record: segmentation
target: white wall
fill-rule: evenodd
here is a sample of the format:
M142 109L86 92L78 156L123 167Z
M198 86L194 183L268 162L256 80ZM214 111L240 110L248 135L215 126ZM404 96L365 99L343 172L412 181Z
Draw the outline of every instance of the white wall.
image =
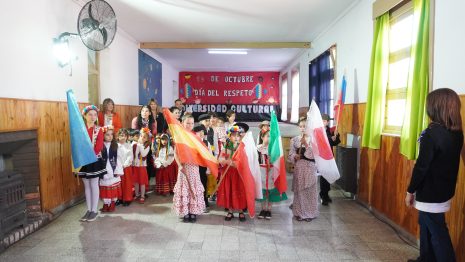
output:
M50 0L34 1L18 0L2 6L0 10L0 31L6 32L0 43L0 97L42 100L61 101L66 101L66 90L72 88L78 101L83 102L88 101L88 73L87 50L79 38L70 40L70 48L79 58L73 65L73 75L69 77L69 67L59 69L53 55L53 38L64 32L76 32L76 22L81 6L72 0ZM138 105L138 42L118 27L118 31L112 44L106 49L100 52L100 72L101 98L111 97L117 104ZM178 71L164 61L153 52L145 50L147 53L162 63L162 70L163 106L172 106L177 95L172 90L173 80L178 81ZM21 10L21 18L18 19L17 10Z
M336 69L336 87L340 88L343 74L346 70L347 87L346 96L346 103L353 103L366 102L368 77L371 52L371 46L373 34L372 9L373 0L361 0L355 2L342 14L322 33L312 42L312 48L305 52L299 57L290 63L283 73L288 72L297 65L300 65L300 107L304 107L309 106L309 79L308 66L309 62L331 47L333 44L337 44Z
M69 68L59 68L55 62L52 49L53 43L52 39L56 37L63 32L76 32L76 19L81 8L70 1L48 0L36 1L19 0L1 4L0 11L0 30L3 34L0 43L0 97L46 100L57 100L62 101L66 100L66 90L73 88L77 101L88 101L88 95L87 88L88 84L87 71L87 50L79 39L71 39L71 47L79 58L73 65L73 77L68 76Z
M131 105L138 105L139 100L138 93L138 45L136 41L118 29L119 33L115 37L114 41L107 49L100 51L100 80L101 92L100 96L102 100L108 97L113 99L116 104Z
M300 107L305 107L309 105L308 89L308 63L327 49L333 44L337 44L337 88L340 88L342 76L345 69L348 83L347 88L346 103L362 103L367 101L368 80L370 65L373 31L372 8L373 0L361 0L356 2L343 14L324 32L312 42L312 48L290 63L280 74L289 73L296 65L300 65ZM433 89L448 87L460 94L465 94L465 77L463 77L463 64L465 60L465 50L463 46L465 39L465 34L461 33L465 24L461 16L465 7L465 0L452 0L446 1L436 0L435 23L433 79Z
M461 0L450 0L446 1L440 0L436 0L435 29L434 57L433 88L435 89L445 87L453 89L460 94L465 94L465 80L464 73L465 51L464 47L465 39L464 29L465 23L463 19L463 10L465 10L465 1Z

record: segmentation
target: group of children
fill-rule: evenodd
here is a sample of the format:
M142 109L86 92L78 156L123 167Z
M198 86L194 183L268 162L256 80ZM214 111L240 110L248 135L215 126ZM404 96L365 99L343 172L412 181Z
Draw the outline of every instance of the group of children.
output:
M174 161L174 152L168 135L164 134L152 141L152 132L146 127L138 130L119 128L117 132L113 126L109 125L101 127L97 125L98 108L92 105L84 108L82 112L88 134L98 161L84 166L76 174L83 179L85 190L87 211L80 221L94 221L98 214L97 209L99 197L104 202L100 212L114 212L117 204L127 206L136 201L142 204L145 202L146 194L149 187L149 179L147 169L148 157L152 157L158 171L156 192L162 195L167 195L173 192L177 174L177 166ZM155 153L149 156L149 151L153 151Z
M149 186L149 178L148 163L151 162L156 171L155 180L155 193L165 196L173 195L173 211L185 222L195 222L198 215L209 212L209 201L216 201L216 205L226 210L225 220L229 221L233 219L236 212L240 221L246 221L247 204L245 186L233 157L242 139L250 127L244 123L235 123L235 111L228 111L225 119L213 113L200 115L196 127L192 114L182 112L178 107L171 107L170 111L183 127L197 135L204 145L219 162L219 178L213 177L207 168L190 163L180 163L175 143L171 139L168 127L156 136L151 124L152 120L150 107L144 105L133 123L138 123L140 129L115 128L110 125L99 127L97 120L98 108L92 105L83 109L83 118L98 161L81 168L78 174L84 182L87 207L87 212L80 220L85 221L92 221L96 219L99 196L104 204L100 212L114 212L116 204L121 203L126 206L135 201L144 204ZM296 167L293 184L294 198L293 209L295 217L299 220L310 220L318 215L315 175L316 169L310 147L302 131L302 135L292 140L289 161L294 162ZM261 180L254 182L262 184L262 197L256 200L262 203L262 208L257 217L261 219L271 219L272 204L288 199L286 194L274 188L272 168L268 155L268 148L270 136L270 122L264 121L259 125L260 131L257 140L257 149ZM305 123L302 119L299 123L303 131ZM111 123L105 115L105 124Z

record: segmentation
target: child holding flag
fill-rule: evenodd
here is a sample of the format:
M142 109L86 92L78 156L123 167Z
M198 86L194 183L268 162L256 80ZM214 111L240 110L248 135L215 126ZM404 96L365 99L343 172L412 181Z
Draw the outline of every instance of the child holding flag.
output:
M235 164L232 159L233 156L241 141L241 135L244 131L241 127L234 125L229 128L229 140L226 144L225 149L220 156L219 163L224 166L225 169L222 175L223 177L218 188L217 199L217 205L226 208L228 213L225 218L226 221L231 221L234 217L233 210L239 210L239 220L243 223L246 219L243 210L247 208L247 202L244 184L241 179Z
M87 208L87 213L79 220L84 221L94 221L97 217L98 213L97 212L99 197L99 178L102 178L106 173L105 163L102 158L103 140L103 133L101 127L97 125L98 113L97 107L93 105L88 105L82 110L82 114L85 121L87 131L97 159L96 162L82 166L78 174L82 179L84 185Z
M259 214L257 218L262 219L264 218L269 220L272 216L271 211L273 202L279 202L287 199L287 195L285 193L281 194L274 186L274 183L272 173L272 168L273 166L270 162L268 150L269 148L270 135L270 131L267 130L260 134L262 143L257 146L260 162L261 178L262 186L264 187L263 192L263 198L257 200L262 203L262 210Z
M325 127L326 134L328 138L329 143L332 150L332 147L336 146L341 142L340 137L336 129L333 132L329 125L330 118L328 114L323 114L322 117L323 123ZM330 187L330 183L322 176L320 176L320 196L322 200L322 205L327 205L332 202L332 200L329 196Z
M205 209L204 192L204 188L200 180L199 165L192 163L182 163L180 154L187 154L179 149L178 140L176 140L175 155L175 159L178 165L178 176L176 184L174 188L173 206L172 209L178 216L183 216L183 222L190 222L195 223L197 218L196 216L203 213ZM192 132L194 125L194 117L190 114L185 114L182 119L182 125L187 131ZM172 120L167 118L169 125L173 125ZM167 116L165 112L165 117Z

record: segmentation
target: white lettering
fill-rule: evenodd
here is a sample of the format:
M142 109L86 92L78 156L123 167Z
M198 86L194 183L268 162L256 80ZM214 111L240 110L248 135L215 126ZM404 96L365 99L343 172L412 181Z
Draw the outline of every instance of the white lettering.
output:
M264 113L270 113L270 106L265 106L264 111Z

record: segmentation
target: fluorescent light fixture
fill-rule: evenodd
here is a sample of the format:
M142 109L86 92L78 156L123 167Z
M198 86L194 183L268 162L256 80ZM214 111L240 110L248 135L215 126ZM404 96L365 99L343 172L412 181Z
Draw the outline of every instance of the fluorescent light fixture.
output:
M240 55L247 55L247 50L239 49L209 49L208 52L210 54L223 54Z

